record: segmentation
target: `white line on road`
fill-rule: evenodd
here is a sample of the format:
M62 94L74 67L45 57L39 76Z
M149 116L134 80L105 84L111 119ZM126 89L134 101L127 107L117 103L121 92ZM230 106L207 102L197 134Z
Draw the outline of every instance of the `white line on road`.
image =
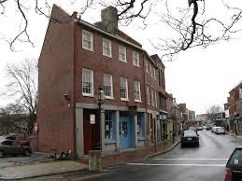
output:
M189 166L204 167L225 167L225 164L168 164L152 163L127 163L127 165L142 166Z
M202 160L207 161L218 161L223 160L221 161L226 161L229 159L227 158L154 158L151 160L159 160L163 161L161 160L167 161L182 160L194 161L192 160L196 161L204 161Z

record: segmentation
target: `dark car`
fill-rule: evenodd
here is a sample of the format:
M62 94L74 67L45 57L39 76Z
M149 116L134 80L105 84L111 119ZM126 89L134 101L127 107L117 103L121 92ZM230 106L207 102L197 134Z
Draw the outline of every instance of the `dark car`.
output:
M22 144L17 140L16 140L5 139L0 141L0 158L6 155L21 155L30 156L28 155L32 154L32 150L31 146L30 146L23 144Z
M199 137L195 131L193 130L185 130L182 135L181 140L181 147L190 146L195 146L199 147Z
M242 179L242 146L237 146L231 155L226 165L225 170L225 181L241 181Z
M199 134L198 133L198 129L194 127L189 127L189 130L191 130L195 131L198 136Z

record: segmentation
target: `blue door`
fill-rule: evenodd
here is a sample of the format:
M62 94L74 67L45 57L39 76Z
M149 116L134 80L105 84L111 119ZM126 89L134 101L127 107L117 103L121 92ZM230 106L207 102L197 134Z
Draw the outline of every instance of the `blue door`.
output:
M132 130L131 119L130 121L129 117L120 117L119 128L120 145L120 148L123 149L132 147L132 135L131 128Z

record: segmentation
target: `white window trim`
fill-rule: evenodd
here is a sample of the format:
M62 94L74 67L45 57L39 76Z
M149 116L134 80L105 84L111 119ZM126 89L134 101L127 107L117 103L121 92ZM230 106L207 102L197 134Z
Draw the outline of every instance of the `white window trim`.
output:
M82 32L82 48L88 50L93 51L93 33L92 33L88 31L83 29ZM90 42L91 40L91 48L88 48L84 46L84 38L83 33L86 33L90 35L91 39Z
M113 84L112 75L108 74L103 74L105 75L109 75L110 76L111 90L111 96L106 96L105 94L105 98L108 99L113 99Z
M147 100L147 104L150 105L151 105L151 101L150 92L150 88L147 84L146 88Z
M92 84L91 89L91 93L87 93L83 92L83 77L82 78L82 95L85 96L93 97L94 95L94 75L93 70L85 68L82 69L82 77L83 75L84 70L83 72L83 70L86 69L91 71L91 82Z
M125 46L119 45L119 55L118 53L119 57L119 61L123 62L127 62L127 51ZM124 60L121 60L120 57L120 49L121 47L124 48Z
M103 38L103 51L103 55L108 57L112 57L112 50L111 41L105 38ZM109 45L110 54L108 55L104 53L105 52L104 49L104 41L105 41L109 42L108 46Z
M133 56L132 54L133 58L132 56L133 60L133 65L140 67L139 53L137 51L133 51ZM136 62L136 59L134 58L137 58L138 65ZM137 57L134 56L137 55Z
M138 89L139 95L139 99L134 99L135 102L141 102L141 93L140 82L138 81L134 81L134 84L137 83L138 83L138 87L139 91ZM134 85L134 86L135 86L136 85Z
M126 98L122 98L121 96L121 100L124 101L129 101L128 90L128 79L124 77L121 77L125 79L125 83L126 87L125 85L126 89Z

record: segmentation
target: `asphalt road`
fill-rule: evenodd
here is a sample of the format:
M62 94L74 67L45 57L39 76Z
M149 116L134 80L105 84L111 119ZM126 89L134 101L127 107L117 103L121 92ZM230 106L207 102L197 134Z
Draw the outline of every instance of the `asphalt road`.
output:
M83 180L92 181L122 181L126 180L139 181L166 181L170 180L175 181L222 181L224 178L224 168L230 154L237 145L242 145L242 140L230 135L217 135L205 130L203 131L199 131L200 143L200 148L181 148L179 143L172 151L140 162L121 164L105 168L104 172L100 173L83 172L79 172L43 177L28 179L28 181L41 181L48 180L52 181L56 180L60 181L64 180L77 181Z

